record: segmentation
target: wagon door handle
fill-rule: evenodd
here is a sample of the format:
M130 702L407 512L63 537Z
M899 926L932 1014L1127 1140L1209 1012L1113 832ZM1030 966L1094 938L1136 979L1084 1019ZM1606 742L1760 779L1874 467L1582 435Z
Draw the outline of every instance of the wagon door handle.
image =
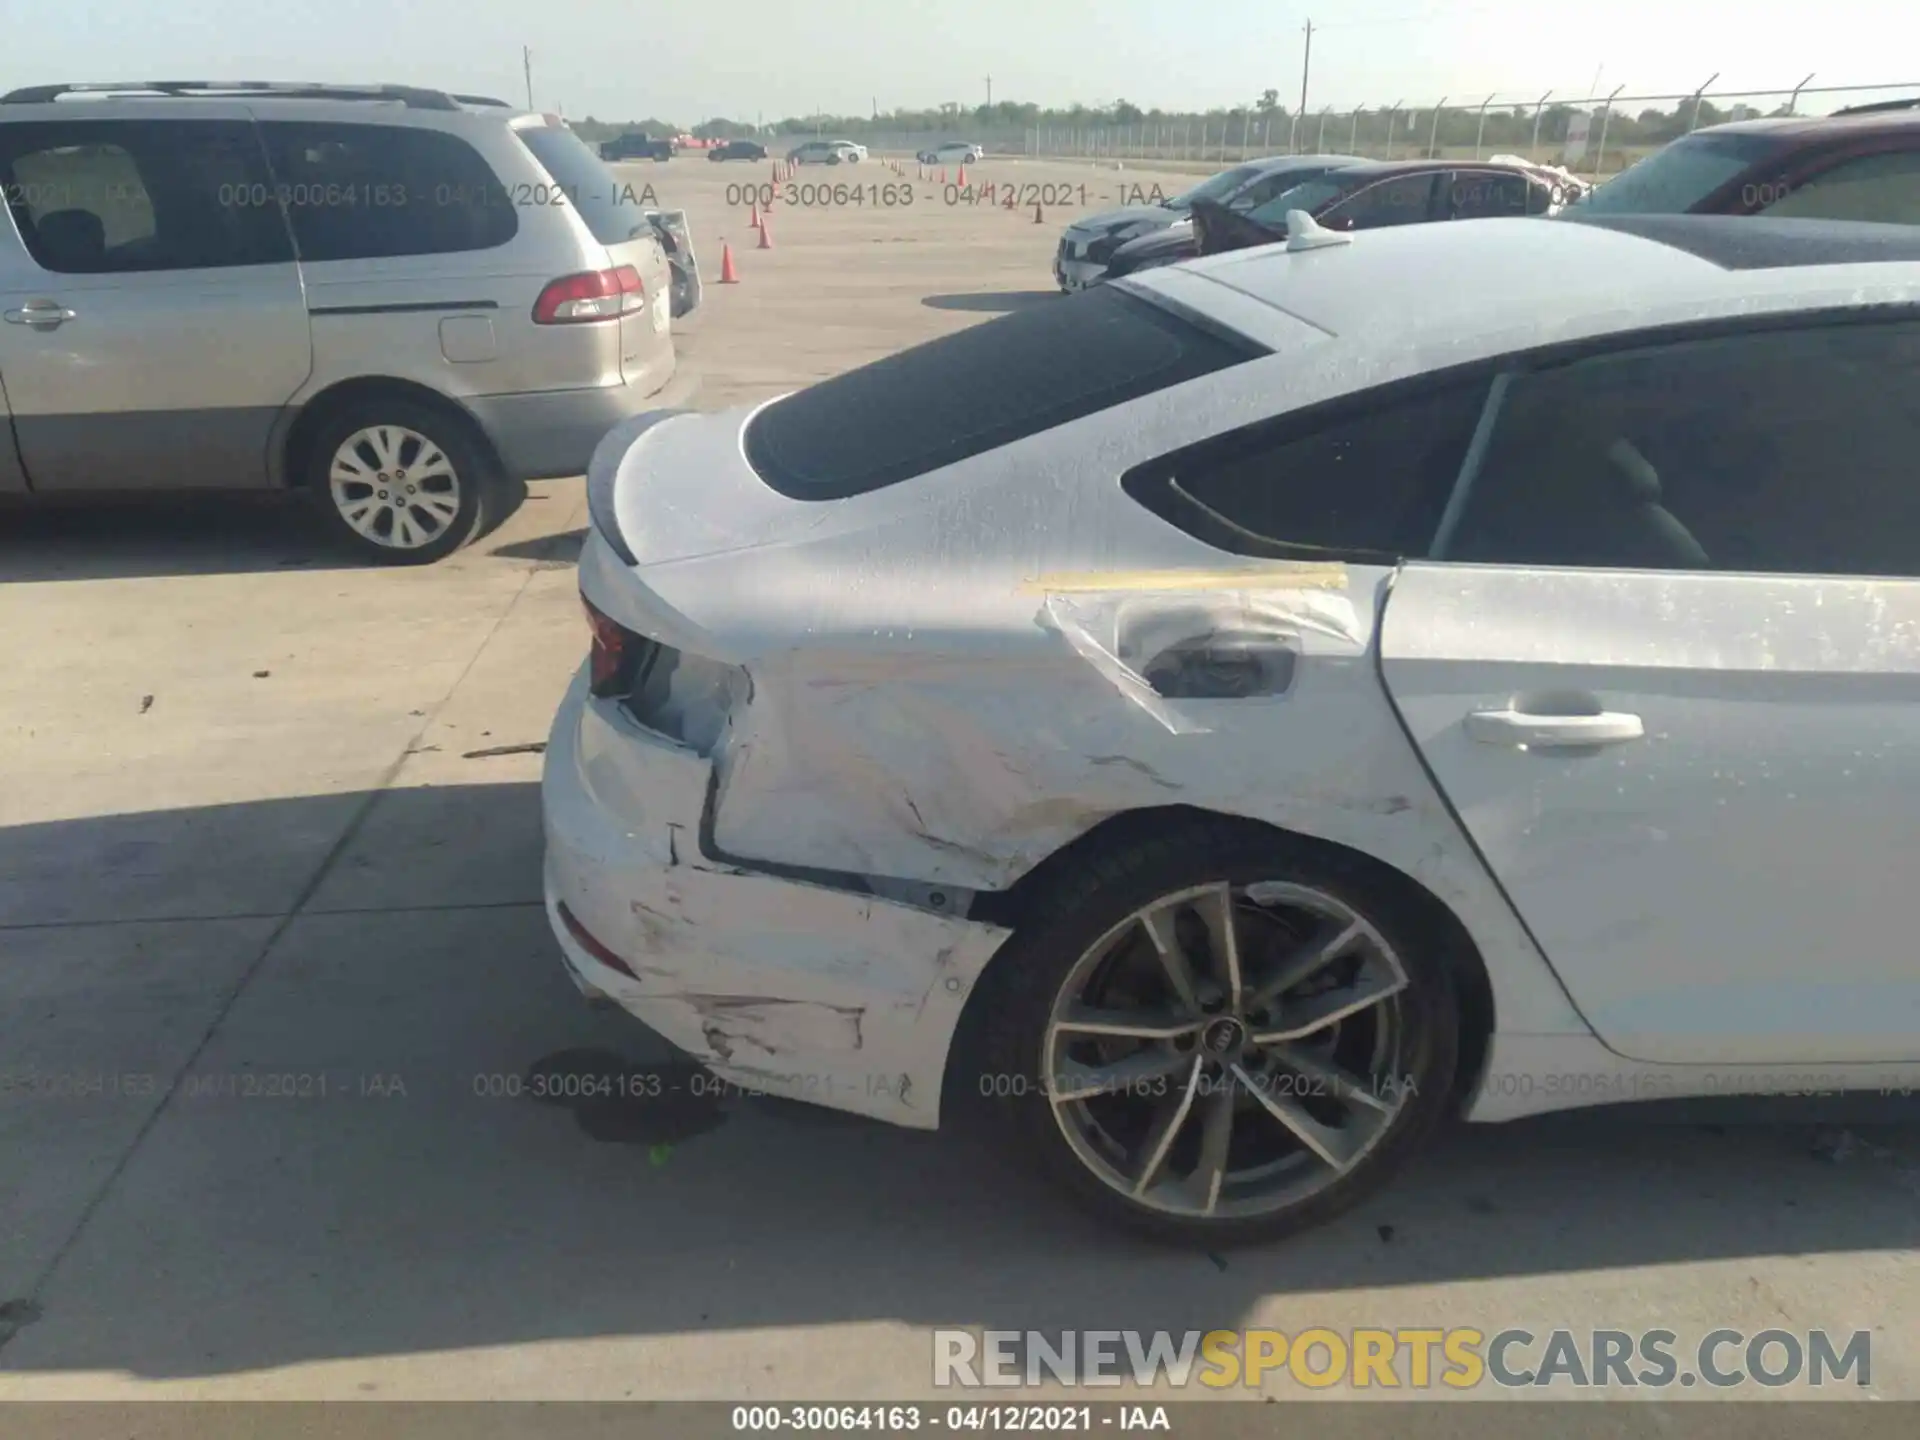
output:
M63 323L77 318L77 312L54 302L36 301L5 312L4 318L8 323L28 325L37 328L56 328Z
M1508 708L1472 712L1465 718L1468 736L1481 743L1528 748L1568 748L1617 744L1644 738L1645 730L1640 715L1622 712L1563 715L1541 715Z

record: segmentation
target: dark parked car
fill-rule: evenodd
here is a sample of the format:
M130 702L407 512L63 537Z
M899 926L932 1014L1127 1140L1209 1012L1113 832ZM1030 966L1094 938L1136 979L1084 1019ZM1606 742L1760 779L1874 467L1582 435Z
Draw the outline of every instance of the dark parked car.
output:
M1109 264L1107 278L1207 255L1285 240L1287 213L1303 209L1327 229L1351 230L1459 219L1551 214L1565 199L1564 182L1550 171L1509 164L1416 160L1354 164L1308 180L1244 214L1206 199L1192 205L1193 226L1190 232L1170 231L1148 236L1120 247Z
M1305 155L1261 158L1220 172L1187 191L1158 203L1127 206L1080 218L1066 228L1054 256L1054 277L1061 290L1071 292L1102 281L1113 254L1123 245L1146 236L1173 231L1187 237L1191 232L1191 206L1202 200L1215 200L1237 210L1250 210L1305 180L1361 161L1357 156Z
M1713 126L1674 141L1605 183L1566 212L1567 218L1607 215L1699 213L1920 224L1920 99L1856 107L1827 117L1760 119Z
M718 143L708 150L708 160L716 162L734 160L765 161L769 158L769 153L764 145L754 141L737 139Z
M603 159L612 160L649 159L659 161L671 160L674 153L674 142L668 137L654 137L642 132L628 132L602 144L601 153Z

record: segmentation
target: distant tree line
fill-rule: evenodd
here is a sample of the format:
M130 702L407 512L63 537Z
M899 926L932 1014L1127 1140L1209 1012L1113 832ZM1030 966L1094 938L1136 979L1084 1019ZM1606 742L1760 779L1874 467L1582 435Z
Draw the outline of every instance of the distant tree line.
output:
M857 140L876 135L980 132L1002 135L1034 129L1131 132L1137 127L1163 127L1169 143L1176 143L1183 129L1196 141L1203 124L1217 132L1225 121L1231 143L1238 143L1242 121L1253 136L1278 134L1293 118L1273 89L1242 108L1218 107L1202 112L1144 109L1122 99L1105 105L1050 107L1010 100L968 108L953 103L929 109L896 109L875 115L790 117L762 126L717 116L688 127L656 119L607 123L590 117L573 125L586 140L605 140L630 129L717 139L820 134ZM1671 111L1647 108L1633 115L1617 110L1608 119L1608 146L1655 145L1695 129L1736 118L1736 111L1702 100L1681 102ZM1532 105L1500 105L1486 111L1484 143L1490 150L1525 145L1534 136L1534 111ZM1448 107L1441 113L1436 143L1445 146L1474 145L1480 122L1477 108ZM1551 104L1540 113L1540 140L1563 140L1577 107L1596 114L1599 108ZM1403 108L1395 123L1395 135L1426 137L1433 127L1433 109ZM1361 111L1362 139L1378 141L1388 121L1384 106ZM1328 147L1351 132L1353 111L1335 109L1326 117ZM1321 117L1318 110L1308 110L1302 130L1317 141ZM1788 114L1784 104L1768 113ZM1150 142L1152 135L1128 136Z

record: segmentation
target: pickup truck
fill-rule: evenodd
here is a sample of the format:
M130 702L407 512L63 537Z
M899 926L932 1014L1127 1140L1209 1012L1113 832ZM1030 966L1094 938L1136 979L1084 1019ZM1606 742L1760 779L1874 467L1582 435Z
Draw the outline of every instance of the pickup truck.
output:
M649 159L659 161L671 160L674 152L673 140L665 137L654 137L642 132L628 132L601 144L601 157L607 160Z

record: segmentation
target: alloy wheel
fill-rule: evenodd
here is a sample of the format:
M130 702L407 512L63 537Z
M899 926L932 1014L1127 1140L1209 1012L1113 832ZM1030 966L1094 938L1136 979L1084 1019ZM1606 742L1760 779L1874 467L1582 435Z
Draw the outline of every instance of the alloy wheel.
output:
M356 431L336 449L327 474L332 500L343 520L358 534L377 545L398 550L416 550L440 540L454 523L461 507L461 479L452 461L431 438L403 425L375 425Z
M1056 995L1043 1041L1041 1071L1054 1120L1083 1167L1139 1207L1174 1216L1210 1219L1250 1218L1284 1210L1354 1171L1384 1138L1413 1095L1403 1064L1410 1039L1402 997L1409 984L1406 970L1384 935L1348 904L1317 887L1267 880L1245 885L1214 884L1170 893L1133 912L1102 936L1069 970Z

